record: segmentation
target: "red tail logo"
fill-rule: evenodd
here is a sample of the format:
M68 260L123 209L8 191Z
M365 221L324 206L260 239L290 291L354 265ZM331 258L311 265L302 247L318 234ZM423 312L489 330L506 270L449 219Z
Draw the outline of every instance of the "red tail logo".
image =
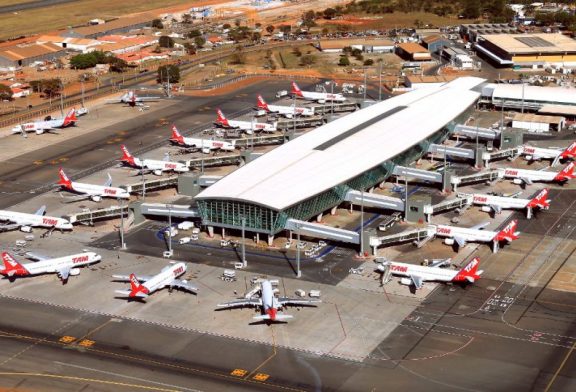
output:
M140 293L144 294L148 294L149 293L148 289L141 284L138 280L135 274L130 274L130 279L131 291L129 295L130 297L134 297L138 295Z
M270 308L265 312L268 314L269 318L271 321L275 321L276 320L276 316L277 312L275 308Z
M561 153L560 157L564 159L573 158L575 158L576 156L576 142L573 142L570 146Z
M219 108L217 111L217 123L222 125L225 126L229 126L229 122L228 121L221 110Z
M563 170L556 175L555 180L560 182L567 181L571 179L575 178L574 173L574 168L575 164L576 163L572 162L566 166Z
M60 181L59 179L58 185L71 189L72 187L72 182L67 176L61 167L59 170Z
M184 141L182 136L179 132L175 125L173 125L172 128L172 135L170 140L176 143L183 144Z
M506 227L495 236L494 240L497 241L506 241L510 242L519 238L519 233L515 231L517 227L518 221L516 220L512 220Z
M133 156L131 155L129 151L125 145L121 145L121 149L123 153L123 155L121 159L121 161L128 163L130 165L134 166L135 164L135 160Z
M2 260L4 264L4 269L0 271L4 275L11 277L16 275L18 276L27 275L28 271L19 263L7 252L2 252Z
M257 107L264 110L269 111L268 105L267 104L261 95L258 95L257 100Z
M291 85L292 87L291 93L294 94L298 96L303 96L302 92L298 86L294 81Z
M478 272L479 262L479 258L475 258L470 261L467 265L463 267L453 279L453 281L457 282L466 281L474 282L476 280L480 278L482 271Z
M545 209L549 208L550 204L549 200L547 198L549 193L549 189L543 189L543 190L539 192L537 196L532 199L528 204L527 207L532 207L530 208L539 207Z
M77 121L76 112L74 108L72 108L68 113L64 119L63 124L65 126L72 124L76 121Z

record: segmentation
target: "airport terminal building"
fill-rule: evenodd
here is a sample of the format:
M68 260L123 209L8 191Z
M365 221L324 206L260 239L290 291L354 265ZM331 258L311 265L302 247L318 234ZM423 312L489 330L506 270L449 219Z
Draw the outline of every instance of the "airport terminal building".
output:
M206 226L239 229L244 225L245 229L252 232L274 235L286 229L288 220L306 221L341 204L350 190L364 191L379 184L391 176L395 165L407 165L420 158L426 153L430 144L442 142L458 123L465 123L479 98L484 79L472 77L463 77L441 86L425 88L394 97L333 121L301 136L273 150L231 173L197 195L195 199L203 222Z

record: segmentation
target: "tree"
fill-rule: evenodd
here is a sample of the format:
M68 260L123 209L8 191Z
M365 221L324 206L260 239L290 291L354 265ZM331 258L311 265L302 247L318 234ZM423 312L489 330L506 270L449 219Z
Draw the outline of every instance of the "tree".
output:
M85 54L79 54L74 56L70 58L70 64L73 69L85 69L94 67L97 63L96 58L93 53L87 53Z
M194 29L189 32L188 31L187 37L190 38L194 38L202 35L201 31L197 29Z
M199 36L194 38L194 44L196 47L197 48L203 48L206 42L205 38L201 36Z
M341 66L348 66L350 65L350 61L348 57L349 56L343 55L345 56L341 56L338 65Z
M158 29L163 29L164 27L163 23L162 23L161 19L155 19L153 20L152 21L152 27Z
M168 78L170 83L178 83L180 80L180 68L176 65L165 65L158 68L158 74L157 79L158 83L165 83Z
M231 56L231 59L230 64L245 64L246 60L246 57L243 51L243 47L241 45L237 45L235 49L235 53Z
M184 13L182 16L182 23L185 24L191 24L192 22L192 16L188 13Z
M465 18L474 19L478 18L481 14L481 10L480 6L481 2L477 0L465 0L464 4L464 8L462 12L462 14Z
M312 55L307 54L307 55L302 56L300 60L300 64L303 66L308 66L313 65L316 61L316 57Z
M267 25L265 29L268 34L272 34L275 28L273 25Z
M287 34L291 32L291 26L289 25L280 25L278 28L279 30L285 34Z
M260 29L262 25L260 22L256 22L258 23L255 23L255 28Z
M326 35L327 35L329 31L328 28L323 28L321 32L321 34L325 36Z
M302 52L301 52L300 48L296 47L294 47L292 51L292 53L298 57L301 57L302 56Z
M168 36L161 36L159 39L159 46L165 48L173 48L174 46L174 39Z
M124 72L128 66L128 64L125 60L112 56L110 56L109 62L110 66L109 69L111 72L115 72L120 73Z
M231 25L229 23L225 23L224 25L223 23L223 29L224 29L226 30L231 28Z
M196 54L196 49L195 45L192 44L188 42L186 42L185 44L184 42L184 47L187 53L187 54L192 55Z
M13 94L11 88L7 86L0 84L0 101L10 101L12 100L12 96Z
M241 20L240 19L236 19L234 22L234 23L236 27L240 27L241 23Z
M261 37L261 34L258 32L253 32L252 34L252 38L250 39L255 42L260 41Z
M324 18L327 19L332 19L336 16L337 12L334 8L326 8L323 13Z
M365 66L370 66L374 65L374 60L372 59L366 59L363 64Z
M40 81L39 90L46 96L51 98L52 97L59 95L62 89L62 84L61 79L55 78L53 79L44 79Z

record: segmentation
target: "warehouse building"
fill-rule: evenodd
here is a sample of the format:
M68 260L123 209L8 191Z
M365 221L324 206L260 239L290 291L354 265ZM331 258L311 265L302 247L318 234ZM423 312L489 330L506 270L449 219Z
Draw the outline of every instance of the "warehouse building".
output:
M7 46L0 48L0 69L12 70L29 65L36 62L50 61L54 61L63 56L66 55L66 49L48 42L49 43L39 44L34 43L30 44L24 44L12 46Z
M512 128L525 129L531 132L536 133L549 132L553 130L560 132L564 128L566 120L565 117L559 116L540 115L529 113L516 113L512 120Z
M497 66L505 66L507 67L518 66L541 67L554 64L565 66L572 66L576 65L576 40L561 34L521 34L516 35L504 34L496 34L494 35L483 35L479 37L475 45L476 51Z
M240 229L244 227L251 232L269 234L269 240L293 224L297 225L319 215L332 210L346 200L346 195L351 191L364 191L381 183L391 176L396 166L409 164L423 156L431 143L439 143L445 139L457 124L464 123L474 108L484 79L472 77L463 77L438 87L418 90L388 99L333 121L299 137L267 153L226 176L197 195L195 200L203 222L213 234L214 227Z
M482 90L482 96L480 102L497 107L503 107L507 109L522 109L544 113L573 116L576 114L576 89L572 88L558 87L543 87L518 84L486 84Z
M446 38L440 35L430 35L422 38L421 42L422 46L426 48L430 53L440 53L443 48L451 46L451 41Z
M412 42L407 43L403 43L397 46L396 53L401 57L406 60L413 61L431 61L431 56L427 49L420 45Z
M345 47L350 47L353 49L358 49L366 53L390 53L394 52L395 44L393 41L382 39L377 39L369 40L365 39L351 40L320 40L316 46L320 51L328 53L337 53L342 52Z
M89 38L96 39L102 36L129 32L129 31L151 26L152 21L155 17L152 15L145 14L136 16L119 18L102 24L98 24L80 27L64 31L60 35L64 37L81 38Z

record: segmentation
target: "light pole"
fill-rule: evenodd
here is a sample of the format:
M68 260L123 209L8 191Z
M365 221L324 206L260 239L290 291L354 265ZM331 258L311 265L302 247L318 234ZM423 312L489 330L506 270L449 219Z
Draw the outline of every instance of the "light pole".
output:
M172 205L168 204L166 205L168 209L169 215L168 214L169 221L168 234L169 232L168 239L168 251L171 257L172 253L172 244L171 246L172 240L172 229L171 210L171 206Z
M242 225L242 258L243 268L246 268L247 266L247 261L245 251L245 217L243 216L241 217Z
M126 248L126 245L124 239L124 216L123 199L119 199L120 205L121 224L120 225L120 236L121 244L120 248L123 250L127 249Z
M142 167L140 173L141 173L142 191L142 198L145 199L145 188L144 171ZM143 162L143 161L140 157L140 161Z
M381 95L382 85L382 62L380 62L379 65L379 91L378 100L381 101L382 99Z
M360 256L364 258L364 240L363 236L364 224L364 191L362 187L361 194L361 217L360 238Z
M301 250L299 245L300 243L300 231L301 225L297 225L297 256L296 260L297 264L297 275L296 273L297 278L300 278L301 276L300 261L300 254Z
M363 98L364 102L366 100L367 90L367 70L368 69L364 68L364 85Z

